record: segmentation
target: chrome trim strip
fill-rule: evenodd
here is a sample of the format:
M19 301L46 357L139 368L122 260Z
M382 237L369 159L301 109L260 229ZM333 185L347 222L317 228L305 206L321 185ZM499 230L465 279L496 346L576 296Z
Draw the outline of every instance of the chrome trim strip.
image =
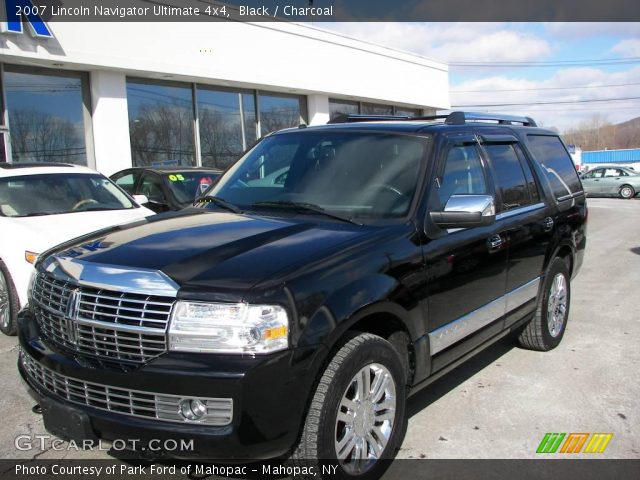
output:
M559 202L563 201L578 197L584 194L584 191L581 190L581 191L576 192L569 195L566 195L558 198L555 200Z
M491 323L504 315L506 303L506 298L503 296L429 333L430 353L434 355L483 327Z
M544 208L545 204L541 201L540 203L529 205L504 212L502 212L496 215L496 221L516 215Z
M507 313L519 307L537 296L539 284L540 284L540 277L538 277L513 290L506 295L506 313Z
M81 286L86 286L101 289L113 290L117 292L143 294L147 295L176 297L179 286L164 273L158 270L126 267L89 262L78 259L56 255L52 255L45 259L41 268L48 272L61 281L68 281Z
M507 313L536 297L540 280L540 276L477 309L429 333L430 354L433 356L478 330L502 317Z

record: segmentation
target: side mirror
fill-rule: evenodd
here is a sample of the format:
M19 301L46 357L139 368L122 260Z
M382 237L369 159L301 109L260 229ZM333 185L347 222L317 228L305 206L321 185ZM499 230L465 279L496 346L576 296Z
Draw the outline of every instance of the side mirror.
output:
M149 203L149 198L145 195L133 195L133 199L140 205L144 205L148 203Z
M433 222L439 227L448 229L453 228L468 228L492 225L495 221L495 203L494 198L490 195L452 195L447 202L444 211L440 212L430 212L430 216Z

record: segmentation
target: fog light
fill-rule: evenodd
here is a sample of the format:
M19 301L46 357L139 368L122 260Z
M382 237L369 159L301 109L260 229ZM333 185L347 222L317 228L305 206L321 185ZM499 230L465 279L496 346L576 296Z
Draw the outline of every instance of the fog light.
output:
M180 412L183 417L188 420L195 421L202 419L207 413L207 408L205 403L198 399L185 399L180 402Z

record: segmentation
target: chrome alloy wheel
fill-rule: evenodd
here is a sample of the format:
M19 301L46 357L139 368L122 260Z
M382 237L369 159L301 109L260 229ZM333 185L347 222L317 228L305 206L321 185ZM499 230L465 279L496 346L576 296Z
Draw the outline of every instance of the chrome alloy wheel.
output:
M339 406L335 428L335 448L336 456L345 471L351 474L360 474L370 469L381 456L393 431L396 409L396 387L393 377L387 368L380 364L374 363L363 367L352 379L344 393Z
M7 280L2 271L0 271L0 323L4 328L8 328L11 320L11 314L10 307L11 309L9 294L9 288Z
M557 337L561 332L565 321L565 317L567 309L567 284L566 279L563 273L557 273L554 278L550 289L547 307L547 320L549 332L552 337Z

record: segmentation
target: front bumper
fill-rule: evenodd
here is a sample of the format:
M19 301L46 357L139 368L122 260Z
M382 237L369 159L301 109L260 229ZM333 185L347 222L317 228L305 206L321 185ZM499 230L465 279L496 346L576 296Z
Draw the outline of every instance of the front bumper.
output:
M192 354L168 352L146 364L128 369L76 356L48 343L39 330L37 323L28 309L19 314L19 335L21 354L18 366L21 375L36 400L46 397L75 408L87 414L91 429L97 438L111 441L118 440L143 446L153 442L160 443L166 440L193 441L188 451L161 452L175 458L231 460L259 460L280 457L290 451L296 443L315 376L313 371L323 349L316 347L291 350L263 356ZM25 366L25 356L64 383L66 378L92 385L97 384L120 393L124 390L155 393L188 398L213 398L232 399L233 411L230 423L222 427L136 416L70 401L45 382L39 381Z

